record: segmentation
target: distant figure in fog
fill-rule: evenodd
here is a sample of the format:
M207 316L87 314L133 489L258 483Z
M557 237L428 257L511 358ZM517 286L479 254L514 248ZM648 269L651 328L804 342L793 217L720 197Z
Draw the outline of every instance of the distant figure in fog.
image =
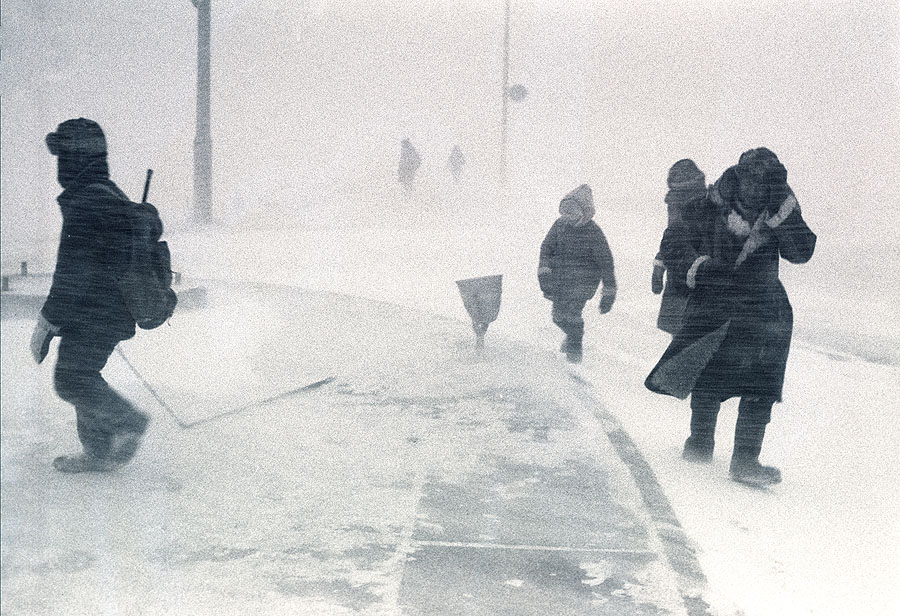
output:
M51 289L40 313L31 341L31 350L36 363L42 363L54 335L60 337L54 383L57 394L75 407L78 437L83 447L82 453L57 457L52 464L57 470L70 473L111 471L132 459L148 424L148 417L110 387L102 377L101 371L118 343L135 335L135 321L125 304L119 282L130 260L131 228L125 209L131 202L109 178L106 140L100 126L91 120L80 118L66 121L45 138L51 154L57 157L58 180L64 190L57 199L62 212L62 231Z
M448 167L454 183L458 183L461 178L466 161L462 151L458 145L454 145L451 150L448 161Z
M787 172L774 153L764 147L743 152L737 165L728 169L709 191L708 197L692 202L679 229L668 229L663 239L663 252L669 276L682 278L691 291L682 326L646 380L646 386L654 392L691 399L690 435L684 445L683 458L697 462L712 461L716 423L721 401L740 396L730 469L732 479L759 487L780 483L781 470L758 462L773 403L781 400L784 376L792 333L792 309L778 275L781 257L792 263L805 263L812 257L817 237L806 225L796 198L786 181Z
M683 159L676 162L669 170L667 182L669 189L664 200L667 205L668 215L667 233L669 233L668 241L672 241L672 234L682 232L684 218L682 212L691 201L705 197L707 190L703 173L691 159ZM667 268L661 241L660 248L655 258L652 276L651 289L654 294L663 293L657 320L657 328L674 335L680 328L684 311L690 291L683 279L677 276L664 276ZM665 287L662 285L665 277Z
M408 138L404 138L401 143L401 151L398 169L398 181L408 191L412 190L413 184L417 170L420 167L421 161L419 154Z
M552 301L552 320L566 335L560 349L571 363L581 363L584 326L582 312L587 301L594 297L601 282L603 286L599 309L603 315L611 310L616 294L613 258L606 239L601 229L592 219L595 212L591 188L584 183L566 195L561 201L559 207L560 217L555 221L541 245L538 275L540 287L545 297Z

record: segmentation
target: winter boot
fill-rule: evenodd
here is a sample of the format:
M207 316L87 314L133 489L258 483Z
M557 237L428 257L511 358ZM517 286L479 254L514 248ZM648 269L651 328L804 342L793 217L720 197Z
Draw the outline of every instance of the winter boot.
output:
M104 473L116 470L120 465L111 459L105 458L100 458L86 452L80 454L59 456L53 460L53 467L60 472L69 473L80 473L87 472Z
M142 439L143 432L121 432L113 435L110 447L110 460L120 464L125 464L131 461L138 449Z
M569 363L576 364L580 364L582 361L582 346L569 343L566 350L566 358Z
M135 411L133 418L129 423L129 425L120 431L113 434L109 446L109 458L119 464L125 464L131 461L138 449L149 422L149 417L145 414L139 411Z
M702 440L692 435L685 440L682 458L691 462L708 464L713 461L714 442L711 438Z
M782 479L780 470L776 467L763 465L759 463L758 459L747 460L743 460L733 457L730 467L730 476L734 481L755 487L762 488L780 483Z
M781 483L781 474L779 468L761 465L759 459L767 425L770 419L772 402L749 398L742 398L738 411L738 417L735 432L734 448L730 468L730 476L735 481L760 488Z
M567 353L569 348L569 340L567 335L562 342L559 349L560 353Z
M690 437L685 441L682 458L691 462L702 463L711 463L713 458L715 432L720 404L717 397L700 392L692 393L691 404Z

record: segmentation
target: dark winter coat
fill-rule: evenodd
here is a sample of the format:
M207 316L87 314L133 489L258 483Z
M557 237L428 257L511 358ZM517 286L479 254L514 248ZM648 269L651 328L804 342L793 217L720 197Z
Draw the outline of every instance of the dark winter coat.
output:
M661 241L659 250L655 258L655 262L657 266L661 264L667 271L666 279L657 320L657 328L672 334L677 333L681 326L690 291L683 277L672 275L672 268L677 265L666 263L665 256L664 242L675 242L674 236L683 232L684 228L683 219L683 211L689 206L690 202L705 197L705 191L696 189L683 191L669 190L664 201L668 204L668 235Z
M127 265L130 253L130 226L124 210L129 202L110 193L121 193L105 172L105 163L102 170L81 175L78 182L69 185L58 198L61 209L63 221L56 266L50 291L41 312L50 323L60 328L60 335L89 335L111 340L125 340L135 334L135 323L125 305L118 283Z
M400 183L406 186L410 186L421 163L421 160L417 150L408 140L404 139L401 144L401 155L398 170L398 179Z
M605 288L615 288L616 284L615 280L613 258L605 236L597 224L591 220L576 226L557 218L541 244L539 268L550 267L550 274L541 278L542 291L553 300L568 299L589 300L594 296L601 282Z
M693 202L682 224L667 230L661 243L670 278L679 277L691 290L682 327L646 380L645 385L654 392L686 398L692 390L709 392L723 400L737 396L757 397L773 401L780 400L792 331L792 309L779 278L779 262L781 257L793 263L806 263L813 253L817 236L805 224L793 193L787 197L777 215L771 217L765 212L754 222L744 221L734 209L735 205L714 189L706 198Z

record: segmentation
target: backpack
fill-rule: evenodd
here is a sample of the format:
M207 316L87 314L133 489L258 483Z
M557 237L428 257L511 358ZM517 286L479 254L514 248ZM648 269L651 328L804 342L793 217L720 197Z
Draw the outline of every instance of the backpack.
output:
M139 203L133 202L120 189L97 183L96 186L122 199L130 230L130 254L127 267L118 282L126 308L140 328L149 330L160 326L172 316L177 302L177 295L171 287L172 282L171 257L167 242L160 240L163 230L163 224L156 208L145 200Z
M126 207L131 229L131 253L128 266L119 283L126 306L138 326L143 329L153 329L161 325L171 317L177 303L177 295L171 287L172 282L171 257L167 242L160 240L163 230L163 225L156 208L148 202L135 203L130 201Z

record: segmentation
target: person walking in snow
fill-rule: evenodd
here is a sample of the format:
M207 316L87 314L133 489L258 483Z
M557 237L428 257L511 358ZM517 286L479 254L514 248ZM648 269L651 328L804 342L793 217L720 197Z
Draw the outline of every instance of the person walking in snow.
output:
M694 201L684 218L683 229L664 249L669 275L681 278L691 290L682 326L644 383L652 391L684 399L691 395L690 435L684 445L683 458L698 462L711 462L719 403L733 397L740 397L730 469L731 479L761 487L781 482L780 469L758 462L773 403L781 400L784 376L792 333L792 308L778 274L781 257L792 263L806 263L812 256L817 238L804 221L798 202L787 182L787 171L773 152L763 147L743 152L737 165L726 170L704 199Z
M398 170L398 181L407 191L411 191L417 170L420 167L421 161L419 154L408 138L404 138L401 143L401 152Z
M82 453L57 457L52 465L61 472L105 472L113 470L132 459L148 424L149 418L111 388L100 373L119 341L135 335L135 322L125 305L118 283L130 258L131 228L124 208L131 203L109 178L105 134L96 122L82 118L65 121L46 137L46 143L52 155L57 156L57 178L63 190L58 199L62 215L62 232L50 292L40 312L31 341L31 352L39 365L46 356L52 337L60 336L54 383L57 394L75 407L78 436L83 448Z
M707 189L703 173L691 159L680 159L669 169L667 183L669 189L664 199L668 210L668 224L654 262L651 284L651 290L655 294L663 293L656 324L659 329L673 335L680 329L683 314L690 291L682 278L665 274L667 268L664 257L664 244L678 241L673 236L683 232L683 211L691 201L705 197Z
M566 335L560 349L571 363L581 363L584 326L582 314L585 304L594 296L602 281L602 292L599 307L600 313L605 314L611 310L616 294L613 258L606 239L601 229L592 219L595 213L591 188L585 183L570 192L561 201L559 207L560 216L554 223L541 244L538 276L540 287L545 296L552 301L552 320Z
M458 183L461 178L464 166L466 161L462 151L458 145L454 145L451 150L448 160L448 167L454 183Z

